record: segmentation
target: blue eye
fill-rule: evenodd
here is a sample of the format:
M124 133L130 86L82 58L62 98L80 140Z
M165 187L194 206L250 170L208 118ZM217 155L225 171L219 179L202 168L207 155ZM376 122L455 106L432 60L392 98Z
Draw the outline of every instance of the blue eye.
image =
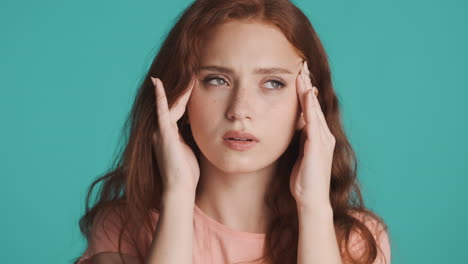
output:
M276 85L276 87L272 88L267 88L270 89L279 89L284 87L286 85L282 82L277 80L270 80L267 82L275 83Z
M203 80L203 83L210 85L227 85L227 83L223 78L217 77L208 77ZM267 83L269 82L273 84L272 86L274 87L270 88L266 88L268 89L272 89L272 90L276 89L280 89L283 88L286 84L283 82L275 79L271 79L267 81ZM216 83L209 83L213 80L216 80Z
M202 81L206 84L210 84L209 82L212 80L221 80L226 83L227 82L223 79L218 77L208 77ZM219 82L216 84L213 85L223 85L225 84L221 84Z

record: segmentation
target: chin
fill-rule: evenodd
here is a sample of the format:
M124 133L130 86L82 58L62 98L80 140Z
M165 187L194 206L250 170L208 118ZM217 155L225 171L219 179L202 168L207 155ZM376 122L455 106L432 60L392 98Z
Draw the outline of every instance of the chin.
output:
M219 168L220 170L231 173L237 172L241 173L242 172L246 172L255 171L258 166L258 161L251 156L225 155L219 155L215 157L214 156L213 165Z
M229 173L243 173L252 172L261 169L261 162L250 155L239 155L223 152L214 152L214 155L208 155L202 154L205 158L211 165L224 172Z
M248 173L255 172L261 170L275 162L275 160L270 161L263 159L259 159L259 155L250 156L252 155L241 157L243 156L231 155L225 156L217 155L211 163L220 170L227 173Z

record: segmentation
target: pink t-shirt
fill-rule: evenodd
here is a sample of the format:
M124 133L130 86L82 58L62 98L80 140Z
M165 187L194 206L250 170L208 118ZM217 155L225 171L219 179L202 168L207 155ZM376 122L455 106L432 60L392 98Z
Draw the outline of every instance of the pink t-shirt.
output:
M194 217L193 264L210 264L231 263L251 261L261 257L262 256L265 239L265 234L244 232L234 230L218 222L206 214L195 204L194 207ZM110 223L107 219L105 225L106 233L101 226L101 218L97 217L92 228L90 242L86 250L79 260L78 264L87 264L92 263L88 260L94 255L103 252L118 252L118 224L114 222ZM379 243L384 253L378 255L381 259L383 254L387 258L386 262L378 258L375 263L390 263L390 247L388 234L384 232L379 237ZM137 246L143 249L144 255L147 255L154 231L146 234L141 234L137 239ZM122 249L123 253L133 256L137 256L137 252L135 246L123 240ZM159 216L158 211L152 211L155 225ZM366 222L367 225L375 230L375 223ZM351 238L352 243L361 242ZM358 249L360 244L356 244L354 248ZM261 262L250 262L253 263L263 263Z

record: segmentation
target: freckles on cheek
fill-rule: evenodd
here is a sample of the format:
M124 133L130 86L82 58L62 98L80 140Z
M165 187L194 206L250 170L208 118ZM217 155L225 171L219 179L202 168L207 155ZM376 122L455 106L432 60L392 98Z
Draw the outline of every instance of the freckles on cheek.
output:
M284 100L284 99L274 104L270 104L267 110L269 110L267 112L268 116L272 117L277 121L276 124L281 128L282 125L283 129L286 124L288 126L296 120L297 116L301 112L298 112L298 103L293 100Z
M295 112L297 107L299 103L297 96L296 97L289 95L285 95L279 97L269 98L268 102L266 102L269 106L271 108L285 113L290 112Z
M199 101L198 106L199 111L202 116L211 116L216 113L219 113L220 105L220 101L218 98L210 97L208 96Z

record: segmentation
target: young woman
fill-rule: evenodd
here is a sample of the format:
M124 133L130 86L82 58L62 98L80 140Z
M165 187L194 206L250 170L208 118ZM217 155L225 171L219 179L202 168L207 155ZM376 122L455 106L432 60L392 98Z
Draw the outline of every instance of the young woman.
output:
M355 156L341 125L339 103L332 86L330 69L323 46L308 19L297 7L287 0L240 0L234 1L198 0L188 7L168 35L152 64L139 90L127 124L128 136L125 148L112 170L91 184L86 203L86 212L79 222L81 230L88 240L88 247L77 263L281 263L390 263L390 244L387 226L380 217L364 206L356 174L357 166ZM95 205L89 207L92 190L97 183L102 183Z

